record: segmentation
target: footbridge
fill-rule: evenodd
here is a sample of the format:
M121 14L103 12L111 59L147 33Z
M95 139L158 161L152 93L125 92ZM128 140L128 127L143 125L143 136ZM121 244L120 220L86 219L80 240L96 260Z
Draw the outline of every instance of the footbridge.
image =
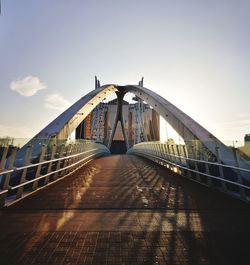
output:
M248 249L250 212L250 163L246 156L233 147L228 147L208 131L170 102L143 86L143 79L136 85L121 86L112 84L100 86L100 82L96 79L95 89L80 99L42 130L20 149L9 147L3 148L0 163L0 264L246 264L250 257ZM153 110L166 120L183 140L181 145L171 141L163 143L157 140L154 125L145 115L149 110ZM133 104L130 108L134 115L129 122L126 118L125 109L128 94L132 95ZM113 148L116 137L123 146L123 154L113 154ZM113 120L110 124L106 112L110 106ZM77 139L73 141L70 136L76 130ZM115 102L116 112L111 106ZM119 129L123 140L119 138Z

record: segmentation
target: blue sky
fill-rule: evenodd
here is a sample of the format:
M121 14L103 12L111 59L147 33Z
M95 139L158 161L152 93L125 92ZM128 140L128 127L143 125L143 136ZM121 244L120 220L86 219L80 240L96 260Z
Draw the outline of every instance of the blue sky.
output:
M62 0L2 0L2 13L0 17L0 92L1 99L0 110L0 136L31 137L57 116L68 106L94 88L94 75L98 76L101 83L136 84L143 75L145 79L144 86L160 94L185 112L222 140L242 140L245 133L250 133L250 109L249 105L250 93L250 1L246 0L178 0L174 1L162 0L76 0L72 1Z

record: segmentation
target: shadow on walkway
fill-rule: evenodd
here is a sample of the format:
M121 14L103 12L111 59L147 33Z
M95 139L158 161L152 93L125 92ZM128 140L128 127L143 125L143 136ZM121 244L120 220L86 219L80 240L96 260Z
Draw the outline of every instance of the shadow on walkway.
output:
M244 203L190 181L160 166L136 156L117 155L96 159L70 176L37 192L13 205L1 212L0 223L0 264L137 264L246 264L242 261L250 259L248 248L249 244L249 227L250 217L249 206Z

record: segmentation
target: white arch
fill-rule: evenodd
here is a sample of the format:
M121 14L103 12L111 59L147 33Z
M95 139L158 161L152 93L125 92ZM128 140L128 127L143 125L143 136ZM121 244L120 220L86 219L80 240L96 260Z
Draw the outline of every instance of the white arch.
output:
M54 137L59 140L67 139L68 137L76 128L88 115L93 109L109 95L117 91L117 87L113 85L105 85L92 91L80 99L70 107L61 114L54 120L36 135L34 138L43 139L48 139Z
M198 140L209 150L217 157L219 151L220 160L224 163L228 165L239 166L245 168L250 168L250 164L245 160L243 158L239 158L238 165L236 163L235 155L232 149L226 146L217 138L211 133L190 117L178 108L164 98L152 91L144 87L135 85L130 85L123 88L133 93L140 98L145 101L155 109L176 131L185 141Z
M218 139L203 127L182 111L161 96L150 90L144 87L135 85L120 86L112 84L108 84L94 90L83 97L75 103L60 115L34 137L31 142L37 139L45 139L55 138L59 140L67 139L72 132L102 100L110 94L117 92L131 92L149 104L175 129L184 140L184 141L197 140L201 141L204 146L208 148L217 158L218 154L218 148L220 151L220 158L223 163L230 165L235 165L235 159L233 151L225 145ZM243 159L239 159L239 166L249 168L249 164Z

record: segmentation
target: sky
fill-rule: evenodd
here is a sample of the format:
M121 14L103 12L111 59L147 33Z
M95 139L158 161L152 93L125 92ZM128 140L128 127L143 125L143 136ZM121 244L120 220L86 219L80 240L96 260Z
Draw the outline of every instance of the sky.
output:
M144 75L144 86L154 91L164 97L194 119L221 140L243 140L244 135L250 131L250 0L244 0L103 0L2 0L2 10L0 18L0 135L22 138L31 138L68 107L94 88L94 78L96 74L102 84L112 83L117 84L136 84Z

